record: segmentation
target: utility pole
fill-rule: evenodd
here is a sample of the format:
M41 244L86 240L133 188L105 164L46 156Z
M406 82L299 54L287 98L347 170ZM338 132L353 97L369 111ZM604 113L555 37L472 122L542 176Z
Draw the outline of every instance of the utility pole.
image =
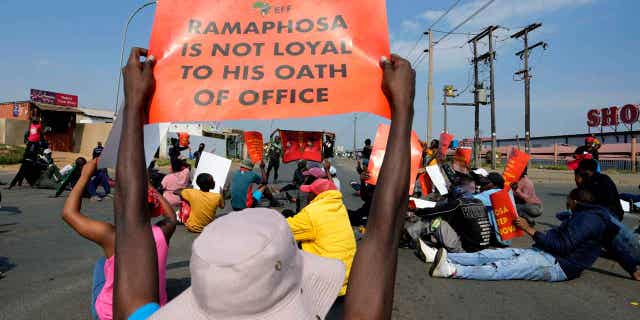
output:
M495 53L493 47L493 31L496 30L491 27L488 34L489 40L489 56L490 70L490 93L491 115L491 167L494 171L496 168L496 157L495 157L497 145L496 136L496 128L495 105L495 90L494 71L494 67Z
M428 67L429 69L428 74L427 97L427 125L426 140L429 144L432 138L432 119L433 111L432 113L433 93L433 38L433 34L431 29L424 33L428 36L428 49L424 51L428 53Z
M530 82L529 55L529 51L537 47L541 46L546 49L547 43L543 42L539 42L533 46L529 46L528 41L528 33L542 26L542 23L533 23L522 30L512 35L511 38L523 38L524 42L524 49L516 54L518 56L523 60L524 68L514 74L524 77L523 78L524 82L525 108L525 152L530 153L530 133L531 129L530 124Z
M356 143L357 125L357 112L354 116L353 123L354 121L353 129L354 127L353 138L353 147L354 159L357 163L357 158Z
M448 117L447 112L447 95L445 92L443 100L444 114L444 125L443 129L444 133L448 133L447 118Z
M479 124L480 104L486 104L486 101L480 101L479 89L481 89L481 85L479 82L479 78L478 63L482 61L489 61L491 69L491 104L492 108L491 115L492 146L493 150L491 155L495 157L495 148L494 144L495 136L495 107L493 75L493 61L495 58L495 52L493 51L492 32L499 28L498 26L489 26L482 31L467 42L473 44L474 81L474 93L475 115L473 161L474 159L473 166L477 168L480 163L481 147L480 129ZM489 35L489 52L488 52L478 57L477 42ZM492 168L495 168L495 159L492 162Z

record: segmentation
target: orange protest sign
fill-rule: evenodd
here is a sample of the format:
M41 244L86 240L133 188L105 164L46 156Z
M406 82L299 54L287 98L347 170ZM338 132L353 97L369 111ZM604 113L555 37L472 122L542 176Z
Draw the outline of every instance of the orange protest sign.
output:
M524 171L527 166L531 156L524 152L514 148L511 152L503 173L503 177L506 186L510 185L511 183L519 181Z
M507 189L504 189L491 195L490 198L492 205L495 218L502 241L507 241L524 235L524 232L515 226L513 222L518 216L514 203Z
M178 135L179 139L179 145L182 147L189 147L190 143L190 137L188 133L184 132L180 132Z
M447 153L452 141L453 141L454 137L455 136L444 132L440 134L439 147L440 145L440 159L446 159Z
M366 182L372 185L376 185L384 157L390 129L390 125L380 124L377 129L376 135L368 165L368 169L370 177ZM411 136L411 165L409 194L412 195L415 186L415 182L418 170L421 164L422 156L422 146L418 136L413 130Z
M390 55L385 0L341 0L307 1L281 0L276 2L248 0L165 0L158 1L149 52L158 59L155 67L156 91L151 103L149 123L167 122L308 117L356 112L368 112L389 118L390 110L381 88L382 72L379 63L380 57Z
M260 163L263 159L263 137L261 133L253 131L244 132L244 139L248 154L250 158L253 163Z

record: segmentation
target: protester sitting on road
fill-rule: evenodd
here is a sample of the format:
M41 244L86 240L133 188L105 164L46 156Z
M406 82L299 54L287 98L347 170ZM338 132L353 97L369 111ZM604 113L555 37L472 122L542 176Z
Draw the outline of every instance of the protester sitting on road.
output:
M92 219L81 213L82 198L86 187L96 170L97 162L93 160L87 163L82 169L81 176L70 193L65 203L62 214L62 219L81 236L99 245L103 249L104 257L98 260L94 270L94 277L92 289L92 318L101 320L108 319L113 319L112 308L112 300L114 281L114 264L116 229L113 224ZM151 227L157 253L157 267L159 271L159 294L161 305L167 302L165 274L166 262L169 240L173 234L176 226L176 218L174 212L166 201L159 196L160 213L166 218Z
M188 231L199 233L216 218L216 213L218 208L224 209L225 204L223 190L219 193L213 193L209 191L215 189L215 182L213 177L207 173L200 173L196 179L196 183L200 190L192 189L183 189L174 191L174 194L178 195L184 200L188 202L191 209L189 213L184 215L179 216L179 221L183 223Z
M106 169L99 169L95 171L94 175L89 182L87 186L87 191L91 200L94 201L101 201L105 197L111 197L110 193L111 189L110 187L108 174ZM103 189L105 193L101 196L99 195L97 189L100 185Z
M262 175L259 175L253 171L254 165L249 159L245 159L241 163L240 169L232 176L231 183L231 205L234 211L240 211L248 207L251 207L252 202L251 197L253 190L252 185L257 184L262 185L266 180L266 175L264 170L265 166L264 162L260 162L260 168Z
M168 174L162 179L161 184L163 192L163 195L174 209L180 208L182 200L179 196L173 192L186 188L191 185L191 181L190 168L186 162L176 162L176 164L180 163L182 167L178 168L174 168L172 172Z
M116 247L118 254L115 271L114 312L117 319L165 319L205 317L212 318L247 318L298 319L323 318L334 301L344 278L344 267L336 260L326 259L301 252L293 244L293 237L282 216L274 211L255 209L230 214L213 222L194 243L190 265L193 287L187 290L158 312L158 272L148 215L140 219L140 213L149 211L142 202L146 187L145 180L142 123L154 89L153 56L141 63L140 58L148 53L145 49L134 48L124 71L125 100L124 117L117 171L117 192L114 216L119 223ZM396 56L383 62L383 90L391 106L392 120L385 160L380 170L377 192L374 196L368 234L354 259L343 319L391 319L397 263L398 245L403 218L397 212L406 212L410 165L410 139L415 91L415 72L407 61Z
M286 185L280 189L280 192L285 192L294 190L298 190L300 186L304 183L305 179L305 177L303 173L308 170L307 167L307 161L305 160L299 160L297 163L297 167L294 172L294 177L293 175L292 183Z
M542 201L537 197L533 182L528 178L527 169L526 167L520 179L517 183L512 183L511 187L513 191L518 215L525 218L531 224L535 223L534 219L542 215L543 211Z
M295 239L301 243L302 250L319 256L341 260L346 265L346 273L340 295L344 297L346 293L350 270L356 250L356 244L354 234L350 224L348 215L342 199L342 194L338 191L332 181L325 176L317 178L312 184L300 186L301 191L307 193L309 198L309 204L293 217L287 219Z
M62 180L62 176L59 169L56 165L52 157L52 153L50 149L44 149L43 155L39 156L36 162L41 171L39 178L35 181L34 187L44 189L56 189L58 183Z
M505 241L501 238L495 217L491 200L491 195L504 189L505 182L501 174L494 172L490 172L487 177L483 177L479 179L480 187L480 193L475 194L474 198L481 200L485 207L494 231L492 234L491 245L499 247L511 246L511 241Z
M564 281L579 277L582 271L592 266L599 256L604 244L608 242L616 233L618 228L610 222L607 211L594 207L575 206L575 210L569 219L557 227L545 232L536 231L525 219L521 217L514 221L515 225L529 235L535 243L533 248L529 249L508 248L482 251L474 253L455 253L447 254L446 250L440 248L435 255L434 262L430 270L430 275L434 277L485 280L517 280ZM569 195L568 200L580 198L579 193L585 191L575 188Z
M581 160L578 167L574 172L575 180L577 187L587 189L595 198L595 203L608 208L615 217L620 221L622 221L624 214L620 201L620 196L616 186L609 176L601 173L597 172L598 165L596 161L591 159Z
M84 166L87 162L85 158L79 156L75 161L71 168L64 173L61 180L56 189L56 194L52 197L58 197L69 187L73 188L77 182L81 175L82 170Z

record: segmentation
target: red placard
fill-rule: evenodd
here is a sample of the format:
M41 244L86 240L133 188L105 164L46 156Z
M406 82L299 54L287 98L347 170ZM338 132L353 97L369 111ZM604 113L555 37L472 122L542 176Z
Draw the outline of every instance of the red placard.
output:
M527 166L530 159L530 155L520 150L514 148L511 152L503 173L503 178L505 181L505 186L508 186L512 183L519 181L524 171Z
M490 197L496 221L500 235L503 241L507 241L524 235L523 231L515 226L513 222L518 216L514 203L507 189L505 189L491 195Z
M179 139L179 145L182 147L189 147L190 145L190 137L188 133L184 132L180 132L178 135Z
M379 172L382 165L389 136L390 126L385 124L380 124L378 127L369 162L368 169L370 177L366 182L372 185L376 185L377 183ZM413 130L411 136L411 165L409 194L412 195L415 186L415 182L418 170L421 164L422 156L422 146L418 136Z
M244 132L244 141L247 148L248 155L253 163L260 163L263 159L263 137L261 133L253 131Z
M150 108L150 123L170 122L308 117L359 112L368 112L387 117L391 116L388 103L381 89L382 71L379 65L380 57L390 55L385 0L334 0L312 1L281 0L276 2L248 0L158 0L150 44L150 54L158 59L154 70L156 89Z
M440 159L445 159L449 148L455 136L444 132L440 134L439 146L440 144Z
M305 160L318 162L322 161L322 146L323 132L293 131L281 130L279 131L282 142L283 150L283 162L287 163L298 160Z

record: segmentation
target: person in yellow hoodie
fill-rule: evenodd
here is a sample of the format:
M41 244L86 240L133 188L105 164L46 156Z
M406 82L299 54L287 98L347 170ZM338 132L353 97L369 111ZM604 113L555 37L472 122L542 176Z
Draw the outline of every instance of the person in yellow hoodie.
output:
M331 181L327 179L326 174L322 177L317 177L313 183L301 186L300 191L309 193L309 204L294 216L287 219L289 225L296 241L300 242L303 251L323 257L341 260L346 266L346 275L339 296L341 297L346 294L348 281L352 264L356 251L356 242L353 230L350 223L347 210L342 199L342 195Z

